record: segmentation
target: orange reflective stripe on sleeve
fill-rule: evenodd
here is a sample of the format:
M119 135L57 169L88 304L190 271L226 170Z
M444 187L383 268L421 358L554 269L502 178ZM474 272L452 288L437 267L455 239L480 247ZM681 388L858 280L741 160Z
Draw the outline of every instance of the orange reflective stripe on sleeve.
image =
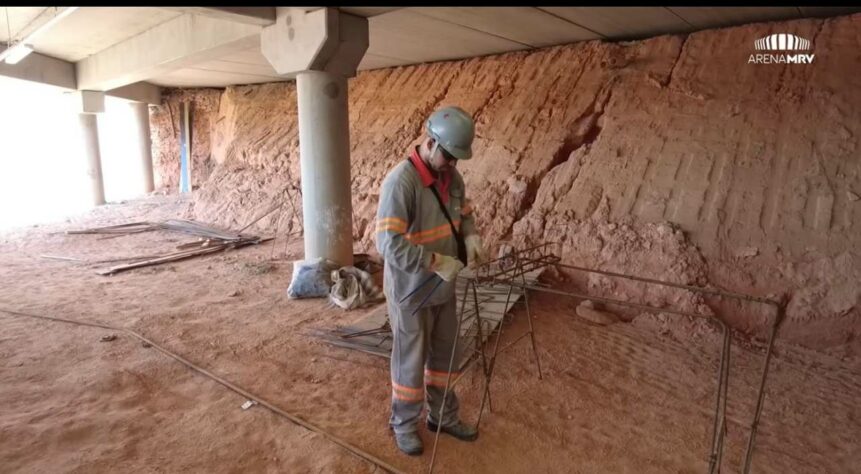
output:
M446 224L423 231L413 233L405 234L405 238L414 244L423 244L433 242L448 237L452 235L450 224L446 223ZM459 229L460 224L460 220L456 220L454 223L455 227Z
M380 232L391 231L399 233L403 233L406 232L407 226L407 222L402 219L398 218L391 217L389 218L377 219L376 232Z

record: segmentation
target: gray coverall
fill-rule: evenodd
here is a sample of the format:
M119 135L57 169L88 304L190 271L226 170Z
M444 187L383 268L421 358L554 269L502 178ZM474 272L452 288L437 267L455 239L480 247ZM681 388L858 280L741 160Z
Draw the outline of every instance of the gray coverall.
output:
M442 281L439 276L428 270L431 254L435 252L457 258L457 244L449 224L429 186L428 175L420 173L412 163L404 160L388 174L383 182L377 215L377 248L384 259L384 286L393 338L391 359L392 409L390 424L397 434L416 431L427 389L428 420L439 425L438 418L457 326L455 283ZM451 219L465 237L475 232L473 218L460 215L465 196L463 179L458 171L452 167L447 207ZM450 426L458 420L458 401L453 391L449 391L441 422L442 426ZM417 314L412 313L440 280L440 285ZM404 302L398 302L432 275L433 279ZM460 354L455 354L455 368L460 360ZM453 372L452 381L458 375Z

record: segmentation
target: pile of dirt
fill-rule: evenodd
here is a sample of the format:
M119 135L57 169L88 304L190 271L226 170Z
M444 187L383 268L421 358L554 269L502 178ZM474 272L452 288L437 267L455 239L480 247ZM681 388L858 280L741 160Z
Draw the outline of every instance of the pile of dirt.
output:
M437 107L456 103L474 115L477 125L474 159L459 165L478 216L478 225L492 252L499 242L564 241L566 260L609 270L683 283L704 284L755 295L789 295L791 300L781 337L818 349L858 350L861 327L857 251L861 238L861 168L856 158L861 128L861 55L856 46L861 29L861 15L757 24L621 43L588 42L501 55L364 72L349 81L354 239L357 252L374 252L373 222L381 180L422 135L425 117ZM227 88L221 96L218 115L211 128L212 172L195 195L194 213L199 219L229 226L244 225L291 193L293 206L300 206L296 91L292 82ZM728 302L702 300L686 292L660 290L595 278L585 283L591 289L705 314L716 313L735 328L762 338L770 323L770 310ZM811 64L748 64L755 40L778 31L790 31L811 41L816 60ZM297 230L302 222L286 204L283 212L261 220L257 229Z

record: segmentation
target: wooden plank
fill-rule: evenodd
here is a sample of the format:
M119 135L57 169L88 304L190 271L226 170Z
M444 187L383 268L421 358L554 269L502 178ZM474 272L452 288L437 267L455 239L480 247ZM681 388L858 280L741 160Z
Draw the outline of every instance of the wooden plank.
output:
M95 273L105 276L137 268L162 264L182 260L188 258L204 255L221 251L227 248L227 243L215 246L191 251L179 252L169 254L153 259L149 259L128 264L111 267L106 269L99 270Z

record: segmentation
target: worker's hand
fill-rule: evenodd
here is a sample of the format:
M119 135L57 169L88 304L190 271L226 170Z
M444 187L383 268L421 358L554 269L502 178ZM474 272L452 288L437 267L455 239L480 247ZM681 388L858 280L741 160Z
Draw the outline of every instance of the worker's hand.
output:
M444 280L448 282L454 281L456 279L457 275L464 267L463 263L457 258L437 253L433 253L432 256L430 269L438 275Z
M471 234L465 238L465 242L467 253L467 261L470 263L471 267L473 263L480 265L487 262L487 253L483 246L481 238L476 234Z
M462 217L467 217L471 215L473 211L473 208L470 200L465 200L460 210L460 213Z

